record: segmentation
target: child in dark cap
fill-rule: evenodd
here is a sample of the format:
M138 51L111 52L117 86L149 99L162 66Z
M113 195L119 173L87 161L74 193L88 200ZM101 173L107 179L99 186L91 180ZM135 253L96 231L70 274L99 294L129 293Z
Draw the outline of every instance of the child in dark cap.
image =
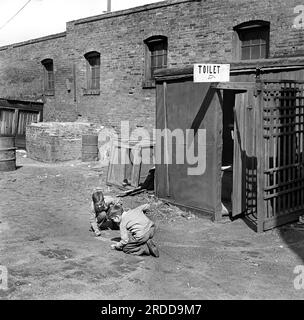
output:
M90 211L90 220L91 230L95 232L96 237L101 235L101 230L106 229L118 229L118 225L113 222L114 221L109 220L107 214L111 206L120 203L119 200L109 196L104 196L104 195L101 189L95 189L92 195L92 199Z

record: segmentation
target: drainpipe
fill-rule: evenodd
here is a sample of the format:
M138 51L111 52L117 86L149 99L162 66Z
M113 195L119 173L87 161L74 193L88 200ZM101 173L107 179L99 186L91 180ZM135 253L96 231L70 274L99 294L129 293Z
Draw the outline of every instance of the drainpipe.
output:
M111 12L111 0L107 0L107 12Z

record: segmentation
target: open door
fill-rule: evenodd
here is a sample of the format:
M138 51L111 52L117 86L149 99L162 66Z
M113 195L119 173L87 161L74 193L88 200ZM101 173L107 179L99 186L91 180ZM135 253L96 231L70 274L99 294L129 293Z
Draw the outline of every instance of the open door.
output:
M232 216L235 217L242 214L245 214L247 218L252 219L253 221L257 219L257 167L256 144L256 114L257 100L254 89L256 87L253 85L245 91L235 93L234 126L234 150L233 173L233 203Z

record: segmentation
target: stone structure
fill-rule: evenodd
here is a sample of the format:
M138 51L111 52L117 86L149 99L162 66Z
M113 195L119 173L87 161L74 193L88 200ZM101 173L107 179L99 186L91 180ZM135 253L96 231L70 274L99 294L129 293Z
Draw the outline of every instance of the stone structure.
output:
M47 122L44 123L40 123L28 125L26 129L26 147L29 158L44 162L56 162L73 160L77 160L81 159L82 145L82 134L90 134L97 135L103 128L93 124L78 122L69 123Z

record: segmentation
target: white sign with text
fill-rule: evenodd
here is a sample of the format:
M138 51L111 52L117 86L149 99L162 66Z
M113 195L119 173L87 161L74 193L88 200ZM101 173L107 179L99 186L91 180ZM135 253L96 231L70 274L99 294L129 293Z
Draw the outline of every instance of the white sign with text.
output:
M201 82L229 82L230 80L230 64L194 64L194 82L198 83Z

